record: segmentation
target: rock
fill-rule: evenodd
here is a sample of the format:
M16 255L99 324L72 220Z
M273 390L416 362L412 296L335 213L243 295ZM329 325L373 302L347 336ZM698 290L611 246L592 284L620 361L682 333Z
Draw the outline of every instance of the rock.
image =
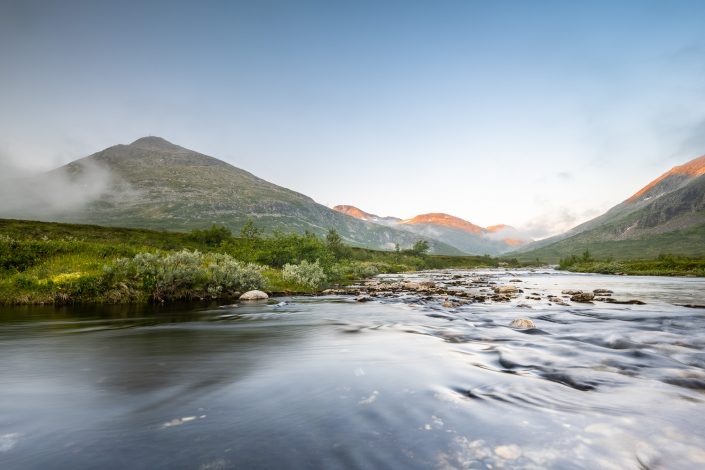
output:
M368 302L373 300L371 296L367 295L361 295L357 297L354 299L358 302Z
M416 282L405 282L402 284L402 288L409 290L417 290L421 289L421 284Z
M499 286L494 288L494 292L498 294L513 294L517 293L519 289L516 287L512 285L507 285L503 286Z
M427 289L431 289L436 287L436 283L432 281L425 281L418 284L421 286L419 287Z
M580 292L572 295L570 299L570 300L574 302L587 303L591 303L595 296L593 293L589 292L584 292L580 291Z
M239 300L249 301L258 300L265 300L269 298L268 294L259 290L253 290L246 292L239 297Z
M522 280L518 279L513 279L509 280L509 282L523 282Z
M612 298L605 298L604 302L615 304L624 304L639 305L643 305L646 303L644 302L636 299L624 300L619 300Z
M516 319L511 322L510 327L522 329L528 329L537 328L532 320L523 318L518 318L520 319Z
M594 289L593 292L596 296L607 296L612 294L613 292L612 290L601 288L597 288L599 289Z
M578 290L562 290L562 294L570 295L574 295L582 293L584 291Z

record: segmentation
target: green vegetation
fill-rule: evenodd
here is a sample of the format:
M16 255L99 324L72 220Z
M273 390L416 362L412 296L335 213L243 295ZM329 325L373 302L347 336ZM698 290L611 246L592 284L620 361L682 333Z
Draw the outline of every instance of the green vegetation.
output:
M705 276L705 258L690 258L665 254L660 255L655 259L629 260L625 259L617 261L612 258L608 258L600 260L594 258L589 250L585 250L581 256L574 255L561 259L559 263L559 269L575 272L610 274L681 276Z
M698 258L705 257L705 225L699 225L690 228L654 234L648 234L633 238L621 240L606 240L602 235L591 232L585 232L530 251L514 253L510 254L521 261L540 260L547 263L556 263L562 258L567 258L574 254L583 252L587 249L597 258L606 259L611 257L623 260L656 259L661 253L668 253L678 256L690 258ZM617 228L608 225L599 229L604 232L612 230L617 234Z
M335 230L330 230L324 238L307 232L302 235L276 232L266 237L252 221L246 221L238 237L221 225L185 233L0 219L0 303L141 302L233 297L236 293L255 288L276 292L314 292L326 286L344 283L378 274L426 269L483 267L497 267L501 261L487 256L439 256L426 254L429 248L427 241L419 241L410 249L385 252L347 246Z

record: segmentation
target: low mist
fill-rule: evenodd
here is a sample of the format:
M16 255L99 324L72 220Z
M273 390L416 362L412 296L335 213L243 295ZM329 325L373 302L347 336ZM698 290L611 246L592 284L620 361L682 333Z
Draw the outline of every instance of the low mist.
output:
M114 177L108 169L91 162L78 161L52 171L41 173L32 173L0 162L0 217L24 219L53 219L58 217L75 215L92 203L101 200L123 199L130 193L129 188L119 184L119 179Z

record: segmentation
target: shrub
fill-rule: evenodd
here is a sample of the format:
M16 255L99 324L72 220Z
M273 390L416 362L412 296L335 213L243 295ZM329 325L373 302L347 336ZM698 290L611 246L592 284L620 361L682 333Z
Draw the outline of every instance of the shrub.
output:
M197 229L192 231L189 237L192 240L203 245L214 247L218 246L225 241L232 239L232 232L226 227L213 224L210 229L199 230Z
M282 275L284 280L307 286L314 288L320 287L327 279L326 275L318 260L312 263L304 260L299 265L285 264L282 271Z
M104 269L104 277L110 285L114 286L121 282L128 283L150 295L153 300L159 301L190 298L217 297L224 293L232 292L237 289L245 289L264 288L266 283L260 266L252 264L244 264L225 254L216 253L204 254L198 251L183 250L175 253L140 253L129 259L124 258L116 261L114 265Z

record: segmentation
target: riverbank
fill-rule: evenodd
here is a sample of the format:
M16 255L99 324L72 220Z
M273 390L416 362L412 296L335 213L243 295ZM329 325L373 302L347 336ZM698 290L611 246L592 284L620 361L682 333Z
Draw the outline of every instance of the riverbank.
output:
M668 255L661 255L655 259L619 260L609 259L603 260L593 259L588 251L581 256L573 256L559 260L559 269L572 272L625 275L666 276L705 277L705 259Z
M311 234L300 235L275 233L265 237L254 224L249 224L238 237L222 226L186 233L14 220L0 220L0 304L135 303L217 299L232 300L245 290L258 289L274 294L312 294L384 273L396 273L431 269L512 266L517 264L485 256L468 256L460 257L427 255L424 243L396 251L380 251L348 246L332 230L324 240Z

